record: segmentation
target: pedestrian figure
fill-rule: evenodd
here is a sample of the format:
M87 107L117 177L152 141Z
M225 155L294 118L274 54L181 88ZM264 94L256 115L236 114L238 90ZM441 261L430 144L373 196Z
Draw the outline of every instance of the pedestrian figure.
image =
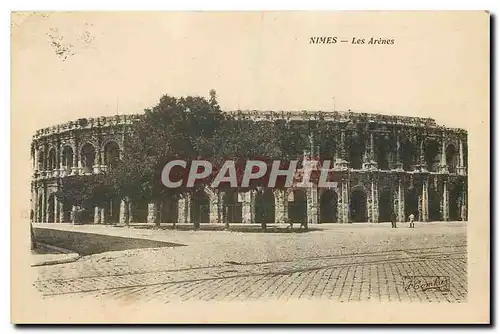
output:
M410 226L408 227L413 228L414 228L414 217L415 217L413 213L409 215Z
M393 211L391 214L391 228L397 228L396 217L396 215Z

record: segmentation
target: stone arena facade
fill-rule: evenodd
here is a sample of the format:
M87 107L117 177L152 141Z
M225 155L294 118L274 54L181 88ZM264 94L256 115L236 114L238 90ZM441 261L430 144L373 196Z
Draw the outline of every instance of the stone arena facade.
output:
M168 198L159 199L151 203L134 203L126 198L119 198L92 207L84 206L86 213L85 223L108 224L146 223L232 223L291 222L326 223L387 222L394 211L398 221L404 222L412 212L418 221L467 221L467 132L462 129L448 128L438 125L434 119L348 112L239 112L234 116L269 121L280 119L299 122L314 119L324 119L337 127L334 150L322 158L335 161L331 171L338 181L335 187L330 188L278 189L253 190L239 193L233 190L223 192L208 188L175 201ZM75 203L60 203L55 195L66 178L103 173L119 159L123 151L124 139L131 126L141 115L117 115L116 116L81 119L39 130L32 136L31 155L34 171L31 186L31 217L34 222L58 223L70 221L71 212L77 210ZM310 151L305 151L304 162L313 162L316 156ZM322 144L316 142L312 150Z

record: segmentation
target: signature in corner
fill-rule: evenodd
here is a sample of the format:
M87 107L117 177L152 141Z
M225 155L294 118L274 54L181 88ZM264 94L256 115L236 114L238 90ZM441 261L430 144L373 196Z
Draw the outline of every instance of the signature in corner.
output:
M436 290L443 292L450 290L450 280L449 276L404 276L404 289L407 291L411 289L416 291Z

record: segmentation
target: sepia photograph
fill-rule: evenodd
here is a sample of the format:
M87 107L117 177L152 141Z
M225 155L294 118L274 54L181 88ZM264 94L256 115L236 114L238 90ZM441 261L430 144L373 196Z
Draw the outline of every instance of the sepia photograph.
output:
M490 319L490 213L489 138L490 14L485 11L255 12L13 12L11 16L12 97L11 124L11 173L12 323L488 323Z

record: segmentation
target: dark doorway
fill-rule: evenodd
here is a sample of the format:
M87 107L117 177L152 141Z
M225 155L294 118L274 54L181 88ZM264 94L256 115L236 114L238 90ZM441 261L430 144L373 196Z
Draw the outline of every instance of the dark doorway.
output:
M256 223L275 223L275 200L274 195L271 189L266 187L256 193L255 204L255 217Z
M132 202L132 221L138 223L145 223L147 222L148 210L148 203L145 199L139 199Z
M351 191L350 202L350 216L352 222L367 222L367 197L365 189L361 186L357 186Z
M50 194L48 200L48 205L47 209L48 219L47 221L50 223L54 223L55 213L54 206L55 202L55 198L54 194Z
M461 221L460 206L462 198L462 189L461 185L457 185L450 187L449 192L449 217L451 221Z
M379 193L379 221L382 222L387 222L391 221L391 215L393 211L393 198L391 190L387 187L384 187Z
M337 194L334 190L330 189L324 192L321 196L320 207L320 223L337 223L337 212L338 198Z
M232 189L228 189L223 195L224 211L225 222L232 223L242 223L242 204L238 200L238 192Z
M412 187L407 190L407 192L405 198L405 221L409 221L409 215L413 214L415 216L415 220L419 219L418 210L418 194L416 188Z
M442 219L441 216L440 207L441 203L439 194L433 187L429 187L428 192L428 197L429 217L429 221L439 221Z
M198 190L193 194L191 202L191 223L210 223L209 205L210 203L208 195L202 190Z
M68 200L67 199L63 201L62 205L63 215L62 220L63 218L63 222L69 222L71 221L71 217L72 203Z
M297 189L293 191L293 202L289 202L289 218L295 223L307 223L307 200L305 191L301 189Z
M178 203L176 199L169 197L165 197L162 202L161 205L160 216L159 218L160 222L165 223L172 223L177 222L178 218Z

